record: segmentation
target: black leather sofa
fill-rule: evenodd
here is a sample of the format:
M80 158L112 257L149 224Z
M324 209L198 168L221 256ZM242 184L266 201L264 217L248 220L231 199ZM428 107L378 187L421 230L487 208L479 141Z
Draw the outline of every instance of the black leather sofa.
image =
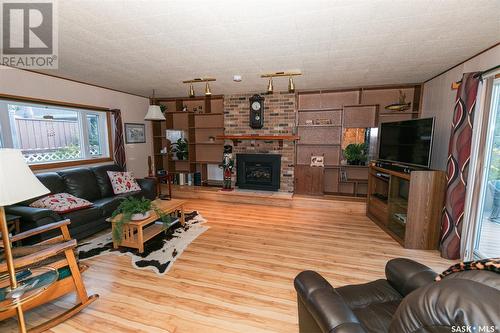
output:
M89 208L75 211L60 215L51 210L29 207L30 203L37 199L29 200L16 205L6 207L6 213L21 216L21 232L64 219L71 219L69 229L72 237L80 240L107 228L109 224L106 220L118 206L122 198L127 196L144 197L152 200L157 197L155 181L150 179L137 179L142 190L124 194L114 195L107 171L122 171L119 166L111 164L86 168L82 167L52 172L36 174L37 178L53 193L69 193L77 197L91 201L94 205Z
M482 332L497 332L500 327L500 274L483 270L457 272L447 276L438 282L433 281L437 274L428 267L411 260L399 258L388 262L385 270L387 279L382 279L364 284L334 288L316 272L310 271L301 272L295 279L294 283L298 296L298 309L300 333L433 333L465 332L468 326L470 332L480 332L482 327ZM497 329L490 330L497 325Z

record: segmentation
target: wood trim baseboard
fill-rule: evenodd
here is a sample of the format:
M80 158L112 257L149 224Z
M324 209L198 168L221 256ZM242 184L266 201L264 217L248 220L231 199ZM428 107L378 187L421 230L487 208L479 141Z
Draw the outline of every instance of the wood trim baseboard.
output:
M105 157L107 158L88 159L84 160L80 160L60 162L52 163L38 164L34 164L29 166L31 170L42 170L59 169L69 167L84 165L100 163L108 162L112 162L114 160L110 157Z

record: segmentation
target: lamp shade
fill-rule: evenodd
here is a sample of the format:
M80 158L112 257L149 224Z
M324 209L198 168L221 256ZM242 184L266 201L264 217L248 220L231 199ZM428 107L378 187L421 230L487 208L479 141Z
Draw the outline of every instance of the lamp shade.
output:
M50 192L35 176L24 160L20 150L12 149L0 149L0 206L4 206L13 204L50 193Z
M150 105L148 109L148 111L144 119L145 120L157 121L166 120L166 119L161 110L160 106L156 105Z

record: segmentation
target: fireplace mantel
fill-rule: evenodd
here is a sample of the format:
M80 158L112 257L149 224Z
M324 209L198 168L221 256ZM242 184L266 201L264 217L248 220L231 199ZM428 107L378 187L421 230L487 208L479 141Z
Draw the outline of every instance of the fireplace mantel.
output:
M283 141L293 141L300 140L300 137L296 135L221 135L216 137L216 139L223 140L261 140L270 141L274 140Z
M283 145L283 141L293 141L300 140L300 137L296 135L220 135L215 138L219 140L232 140L235 147L237 145L238 141L249 140L275 141L279 141L278 142L280 149Z

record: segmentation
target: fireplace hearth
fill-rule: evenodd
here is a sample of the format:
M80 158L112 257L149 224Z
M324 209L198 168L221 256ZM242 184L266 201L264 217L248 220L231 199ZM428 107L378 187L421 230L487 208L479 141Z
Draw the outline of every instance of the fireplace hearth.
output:
M236 154L236 158L237 180L236 184L239 188L244 189L266 190L271 191L278 191L280 188L281 156L282 155L274 154Z

